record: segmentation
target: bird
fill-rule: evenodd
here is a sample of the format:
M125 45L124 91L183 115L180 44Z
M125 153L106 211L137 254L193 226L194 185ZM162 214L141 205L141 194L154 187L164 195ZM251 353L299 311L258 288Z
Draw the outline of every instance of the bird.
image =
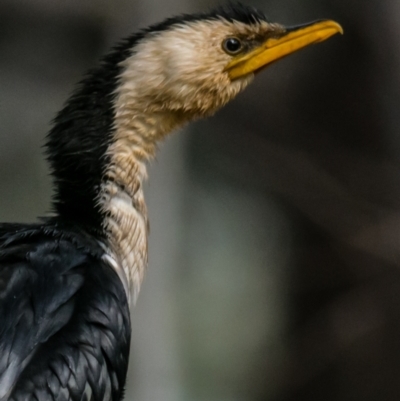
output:
M155 155L158 143L180 127L194 120L210 116L234 98L253 81L256 74L272 63L298 50L342 32L341 26L333 20L319 20L311 23L289 27L269 21L261 11L238 3L218 7L210 11L173 17L141 30L118 43L81 81L54 120L45 142L45 150L54 184L51 214L32 223L0 223L0 401L38 400L43 401L117 401L123 399L128 363L131 333L130 310L135 304L147 266L148 252L147 238L149 227L143 185L147 177L146 165Z

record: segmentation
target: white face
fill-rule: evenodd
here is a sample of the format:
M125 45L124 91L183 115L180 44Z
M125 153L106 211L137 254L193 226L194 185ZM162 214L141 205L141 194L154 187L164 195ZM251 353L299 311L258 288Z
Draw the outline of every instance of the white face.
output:
M175 25L168 30L156 33L150 34L137 45L135 53L123 63L126 68L124 73L125 81L129 76L130 86L135 92L141 103L150 110L163 110L183 112L193 118L211 114L231 100L253 80L253 73L239 79L232 81L224 69L234 56L223 49L223 43L227 38L238 37L251 38L257 36L263 36L276 27L265 22L261 22L251 26L237 22L232 23L225 20L213 20L211 21L197 21L180 25Z

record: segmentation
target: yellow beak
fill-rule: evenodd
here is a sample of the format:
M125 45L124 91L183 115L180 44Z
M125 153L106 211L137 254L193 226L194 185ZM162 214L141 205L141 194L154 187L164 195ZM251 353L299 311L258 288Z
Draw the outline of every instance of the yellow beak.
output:
M248 74L256 72L262 68L288 55L309 45L323 41L337 33L343 34L343 28L337 23L329 19L324 21L319 21L293 28L289 28L278 38L269 38L257 48L244 55L236 56L225 68L232 80L242 77Z

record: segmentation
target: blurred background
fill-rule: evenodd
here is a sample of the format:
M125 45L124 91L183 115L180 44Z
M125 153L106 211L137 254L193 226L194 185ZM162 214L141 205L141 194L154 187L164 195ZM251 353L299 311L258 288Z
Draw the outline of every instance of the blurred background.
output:
M150 180L146 191L151 223L149 270L133 315L132 353L126 399L137 401L307 401L396 400L400 398L400 4L399 0L251 0L251 4L264 10L270 19L290 25L327 17L341 22L346 33L315 47L308 48L274 65L257 77L257 82L213 118L196 123L165 142L150 169ZM41 147L50 122L81 77L117 39L171 15L201 11L218 4L212 0L0 0L0 221L32 221L49 210L51 185Z

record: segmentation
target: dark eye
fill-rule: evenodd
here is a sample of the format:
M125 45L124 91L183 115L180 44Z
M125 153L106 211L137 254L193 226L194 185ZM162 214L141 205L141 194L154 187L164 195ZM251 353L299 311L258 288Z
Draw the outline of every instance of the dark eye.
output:
M241 50L243 46L241 41L237 38L233 37L232 38L228 38L224 40L222 44L223 50L229 54L237 54Z

